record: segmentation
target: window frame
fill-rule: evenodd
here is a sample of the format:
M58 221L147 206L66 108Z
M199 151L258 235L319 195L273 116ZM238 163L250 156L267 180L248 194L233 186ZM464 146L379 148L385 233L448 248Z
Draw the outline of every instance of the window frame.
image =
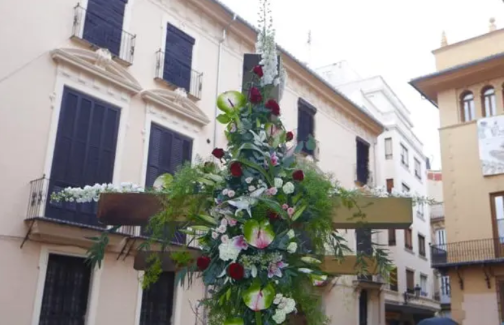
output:
M397 242L396 231L395 229L388 229L388 246L396 246Z
M497 115L496 106L496 92L494 87L489 85L483 88L481 92L482 108L482 116L485 117L489 117Z
M408 193L409 193L411 189L410 188L407 184L403 183L402 184L402 191Z
M420 276L420 280L421 296L426 297L428 296L428 275L421 273Z
M360 137L356 137L356 181L360 183L362 185L366 185L369 181L371 176L371 172L369 167L370 159L370 144L366 141ZM359 170L360 165L359 158L359 145L361 148L365 148L367 156L366 167L366 171L365 169L364 174L363 176L361 171L360 173ZM365 159L363 158L361 157L361 159Z
M384 139L384 146L385 158L386 160L390 160L393 159L393 146L392 137L389 137Z
M423 257L426 257L426 240L425 236L419 233L418 232L417 237L419 250L418 251L419 255Z
M410 228L404 230L404 236L405 242L404 246L406 250L407 248L408 250L413 251L413 238L412 240L413 234L413 230Z
M414 158L414 167L415 177L421 181L422 179L421 172L422 174L422 165L420 160L415 157Z
M464 91L460 96L460 110L461 122L465 123L468 122L472 121L476 119L475 113L475 109L474 94L470 91ZM467 116L466 112L467 110L467 112L469 116Z
M386 187L387 191L389 194L392 193L392 192L394 188L394 179L392 178L390 179L386 179Z
M301 110L310 118L310 127L312 131L311 135L315 140L316 134L316 119L317 109L312 105L302 98L300 97L298 98L297 113L298 113L296 138L298 142L303 141L307 141L310 135L309 133L306 139L301 139L300 137L301 135L299 131L300 127L300 122L299 118ZM315 152L314 150L308 150L304 145L301 151L304 154L313 156Z
M409 151L407 147L403 144L401 142L401 164L409 170Z
M398 292L398 287L399 289L398 282L398 267L396 266L394 266L391 270L389 274L389 289L392 291Z
M406 284L407 292L411 294L415 293L414 292L415 284L415 271L410 269L406 269L405 271L406 277ZM410 288L410 284L412 285Z

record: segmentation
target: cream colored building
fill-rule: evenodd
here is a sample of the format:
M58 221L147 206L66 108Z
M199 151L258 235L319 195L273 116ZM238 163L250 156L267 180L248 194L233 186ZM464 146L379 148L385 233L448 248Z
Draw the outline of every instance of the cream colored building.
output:
M446 243L434 245L432 249L432 266L451 279L451 316L462 325L483 324L499 324L504 321L503 278L504 274L502 242L504 236L501 223L504 216L504 177L501 173L501 140L502 130L500 123L504 112L503 101L504 66L504 29L497 30L492 19L489 33L449 45L443 34L442 47L433 51L435 57L437 72L414 79L411 83L419 92L439 108L443 190Z
M133 260L142 239L139 227L124 228L120 234L112 235L102 267L92 270L83 263L92 236L99 236L104 227L96 222L94 205L55 204L48 201L49 193L62 187L108 182L118 184L125 181L149 185L159 173L173 171L181 162L209 156L213 148L225 146L222 127L215 125L216 95L224 90L241 89L243 54L254 52L256 33L253 28L216 0L84 0L79 3L66 0L17 2L1 1L0 40L9 46L0 53L0 145L2 149L0 166L0 323L8 325L32 325L75 324L98 325L200 324L203 313L196 303L205 295L204 287L198 282L189 290L173 287L173 274L166 274L148 293L142 290L138 280L142 275L133 269ZM282 101L282 117L288 128L298 130L298 119L310 125L319 145L314 155L321 169L333 173L344 186L353 187L355 180L366 184L368 172L378 177L375 168L376 137L383 131L382 125L309 70L285 50L280 54L289 77ZM371 285L349 276L338 278L324 289L325 309L334 324L384 324L384 299L380 283ZM356 247L354 231L347 231L350 247ZM364 162L366 171L355 169Z

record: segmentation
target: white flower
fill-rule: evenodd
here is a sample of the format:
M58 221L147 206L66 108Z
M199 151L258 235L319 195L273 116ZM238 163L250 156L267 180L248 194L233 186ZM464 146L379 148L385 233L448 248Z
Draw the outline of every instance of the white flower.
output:
M220 226L226 226L227 228L228 224L228 220L225 218L222 219L220 224L222 225Z
M287 251L292 254L295 253L298 247L297 243L293 242L291 242L287 247Z
M283 189L284 193L287 194L291 194L293 193L295 188L293 184L294 183L289 182L285 184L282 189Z
M217 233L218 232L222 234L226 232L227 228L228 227L224 225L220 225L217 229Z
M284 296L280 293L278 293L278 295L277 293L273 302L274 304L278 305L281 301L283 297Z
M231 198L234 197L236 193L234 192L236 191L230 190L229 190L227 194L229 195L227 196Z
M287 235L289 239L291 239L295 237L295 234L294 229L293 231L292 229L288 231Z
M311 269L303 268L299 268L298 271L302 273L309 274L313 272Z
M286 312L281 309L277 309L272 317L272 318L277 324L281 324L285 322L286 318Z
M223 243L219 245L219 256L221 260L226 261L236 261L241 250L234 245L232 241L228 241L227 243Z
M212 237L213 239L217 239L219 235L217 232L212 232Z
M253 177L247 177L245 180L247 184L249 184L253 181Z
M275 187L270 187L272 188L268 189L268 192L269 194L274 196L275 195L278 193L278 189Z
M274 186L277 188L281 188L283 185L283 180L280 178L275 178L274 181Z
M249 192L252 192L256 190L256 187L252 185L248 187Z
M294 299L290 298L287 298L285 303L285 307L283 308L286 314L288 314L294 311L295 309L296 304Z
M254 265L253 264L250 268L251 270L251 274L253 278L256 278L257 276L258 270L256 266Z
M221 242L223 243L227 243L229 240L229 239L228 235L223 235L221 238Z
M228 191L228 189L224 189L222 192L223 197L224 196L227 196L228 194L229 189Z

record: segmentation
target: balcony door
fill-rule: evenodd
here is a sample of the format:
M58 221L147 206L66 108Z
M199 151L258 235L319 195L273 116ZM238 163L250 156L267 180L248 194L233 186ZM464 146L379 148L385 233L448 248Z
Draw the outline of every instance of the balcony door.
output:
M493 226L493 233L495 249L495 254L497 258L504 257L504 191L499 193L494 193L490 195L491 201L492 222Z
M62 101L49 185L49 194L67 187L82 187L86 185L112 183L114 166L120 109L69 88L65 88ZM97 203L78 204L74 202L64 202L56 203L48 201L45 216L75 223L99 226L96 216Z
M167 25L165 53L164 64L163 79L174 85L184 89L189 93L191 89L191 72L193 51L193 47L195 43L195 39L174 26L170 24Z

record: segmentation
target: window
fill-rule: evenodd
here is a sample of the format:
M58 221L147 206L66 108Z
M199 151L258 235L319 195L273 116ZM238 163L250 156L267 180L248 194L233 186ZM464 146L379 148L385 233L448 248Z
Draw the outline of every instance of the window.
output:
M151 127L150 134L145 187L152 187L157 177L166 173L174 174L179 166L186 162L190 162L192 157L192 139L156 124L152 122ZM174 241L182 244L186 244L186 235L177 231L174 235L169 229L166 229L168 236L174 236ZM147 229L143 228L142 234L147 235Z
M419 252L420 256L421 256L425 257L426 255L425 238L423 235L418 234L418 238Z
M422 219L423 219L424 215L424 207L423 203L418 203L417 206L417 216Z
M462 122L466 122L471 121L475 119L475 112L474 97L472 92L466 92L462 94L461 99L461 118Z
M39 324L70 324L83 325L86 318L91 272L90 264L83 258L51 254L50 253L48 261L40 315Z
M398 291L398 274L397 267L394 267L390 272L389 278L390 290L394 291Z
M389 229L389 246L395 246L396 244L395 229Z
M49 186L49 193L57 192L67 187L82 187L99 183L111 183L113 179L114 164L120 115L120 109L111 105L69 88L65 88L62 100L50 177ZM53 202L48 200L46 207L46 217L69 221L76 223L103 227L96 218L97 204L93 202L76 205L71 202Z
M372 241L371 237L372 231L371 229L365 228L360 228L355 231L356 234L357 252L360 253L366 254L370 256L373 254Z
M385 158L388 160L393 158L393 149L392 144L393 146L392 139L393 138L386 138L385 141Z
M171 24L167 24L166 41L164 59L163 79L171 84L184 89L189 93L191 89L191 79L192 63L193 47L196 40Z
M144 290L142 296L142 300L140 320L140 325L148 325L171 324L171 321L173 309L173 301L175 289L175 272L163 272L156 283L152 284L149 288Z
M405 185L407 184L402 183L402 190L404 193L408 193L410 190L409 186Z
M402 143L401 145L401 161L402 165L408 168L409 168L409 155L408 150Z
M415 283L414 277L415 277L414 271L406 269L406 275L407 289L408 293L412 294L414 293Z
M309 155L313 155L313 150L311 150L306 147L306 143L308 140L310 136L315 137L314 128L315 130L315 116L317 109L313 106L301 98L299 98L298 103L298 131L297 138L298 142L305 141L305 145L303 147L302 152Z
M426 297L427 297L428 293L427 286L428 281L428 277L425 275L421 274L420 276L420 280L421 296Z
M494 236L494 238L500 238L500 242L504 244L504 193L500 193L498 194L491 194L492 202L491 211L492 209Z
M451 295L450 290L450 281L449 276L441 276L441 280L440 278L441 284L441 291L442 295L449 296Z
M361 290L359 298L359 325L367 325L368 323L368 319L367 321L368 315L368 294L367 290Z
M389 194L393 192L392 191L394 187L394 179L387 179L386 182L387 191Z
M485 117L495 116L496 114L496 103L495 90L493 87L489 86L489 87L484 88L482 92L482 100L483 114L481 114Z
M410 249L408 250L413 250L412 237L412 230L410 229L406 229L404 230L405 240L405 248Z
M446 233L445 229L439 229L435 231L436 237L436 244L439 245L445 245L446 243Z
M362 185L366 185L368 182L370 173L369 170L369 143L357 137L356 142L356 150L357 158L356 157L357 164L357 177L356 181Z
M124 36L122 31L125 8L127 0L89 0L87 4L83 35L83 39L99 47L108 49L113 54L117 56L120 54L121 42L121 38Z
M414 160L415 176L420 180L422 179L421 172L422 172L421 167L421 162L416 158L414 158Z

